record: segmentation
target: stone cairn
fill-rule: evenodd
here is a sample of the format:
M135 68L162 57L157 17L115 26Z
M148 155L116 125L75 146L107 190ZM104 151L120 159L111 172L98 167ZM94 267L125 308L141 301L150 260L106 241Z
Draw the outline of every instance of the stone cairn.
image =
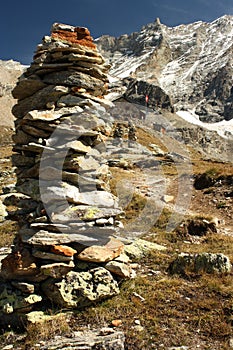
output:
M122 211L115 196L110 192L108 163L103 155L105 150L104 141L111 135L114 121L108 110L113 104L104 97L108 90L108 66L97 50L89 31L84 28L55 23L52 28L50 36L46 36L37 48L33 62L21 77L13 91L13 96L19 101L12 109L16 118L12 164L16 167L17 183L14 191L5 195L5 204L17 206L15 213L19 226L11 251L1 262L0 301L1 325L8 316L27 314L39 310L50 301L61 308L82 308L105 298L119 293L118 280L133 277L128 255L124 254L124 244L117 237L121 224L119 220Z

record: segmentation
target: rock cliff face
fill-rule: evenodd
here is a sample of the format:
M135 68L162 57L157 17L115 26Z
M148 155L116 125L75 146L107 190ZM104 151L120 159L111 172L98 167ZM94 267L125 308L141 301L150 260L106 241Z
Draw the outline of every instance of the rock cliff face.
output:
M198 22L170 28L160 23L158 19L154 22L143 27L140 32L127 35L123 35L118 38L106 36L100 38L95 42L102 53L112 65L110 72L112 76L120 79L130 77L158 86L169 96L176 110L193 110L204 122L217 122L223 120L229 120L233 118L232 92L233 54L233 16L224 16L211 23Z
M11 92L15 85L19 76L22 74L25 69L25 67L18 62L12 60L8 61L0 61L0 108L1 112L0 119L0 125L9 128L14 128L14 118L12 114L11 110L13 106L16 101L12 99ZM1 134L3 133L3 129L1 127Z

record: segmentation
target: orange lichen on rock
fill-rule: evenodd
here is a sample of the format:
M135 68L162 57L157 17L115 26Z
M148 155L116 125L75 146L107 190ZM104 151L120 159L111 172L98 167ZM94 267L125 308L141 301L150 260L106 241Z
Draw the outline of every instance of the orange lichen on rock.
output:
M90 33L88 29L83 27L76 27L75 26L74 31L62 30L61 29L52 31L51 36L54 39L56 39L68 42L72 44L80 44L78 45L89 47L93 49L96 49L96 45L93 43L93 39L90 35Z

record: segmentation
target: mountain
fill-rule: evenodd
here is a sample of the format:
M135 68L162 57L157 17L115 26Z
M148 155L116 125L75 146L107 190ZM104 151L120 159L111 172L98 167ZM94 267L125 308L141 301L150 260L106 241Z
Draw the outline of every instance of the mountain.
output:
M4 61L0 60L0 108L1 112L0 119L0 125L6 127L12 128L14 125L13 119L14 120L11 110L13 106L16 102L12 97L11 92L17 81L19 77L24 71L25 67L18 62L12 60Z
M157 90L161 95L161 88L171 103L174 111L189 111L203 122L213 123L233 118L233 90L232 86L233 60L233 16L226 15L209 24L201 21L186 25L171 27L161 24L159 18L154 22L142 27L141 31L123 35L119 37L103 36L96 40L99 49L112 66L110 73L113 81L124 79L128 79L130 91L126 94L137 102L137 83L144 80L144 95L149 93L150 107L156 107L156 97L159 102L160 97L155 95ZM153 86L152 94L148 84ZM143 95L143 86L139 94Z

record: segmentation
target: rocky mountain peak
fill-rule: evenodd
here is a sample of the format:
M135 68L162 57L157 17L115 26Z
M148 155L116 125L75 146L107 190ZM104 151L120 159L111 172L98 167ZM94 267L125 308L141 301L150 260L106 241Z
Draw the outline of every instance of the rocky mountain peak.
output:
M103 55L108 59L112 66L109 74L118 79L131 77L160 87L164 92L170 96L176 111L181 110L190 110L199 115L202 121L211 122L216 122L224 119L229 120L233 118L232 91L233 16L224 16L210 23L200 21L185 25L184 24L174 27L169 27L160 23L158 19L154 22L143 26L140 32L124 35L117 38L106 36L99 38L96 42Z

